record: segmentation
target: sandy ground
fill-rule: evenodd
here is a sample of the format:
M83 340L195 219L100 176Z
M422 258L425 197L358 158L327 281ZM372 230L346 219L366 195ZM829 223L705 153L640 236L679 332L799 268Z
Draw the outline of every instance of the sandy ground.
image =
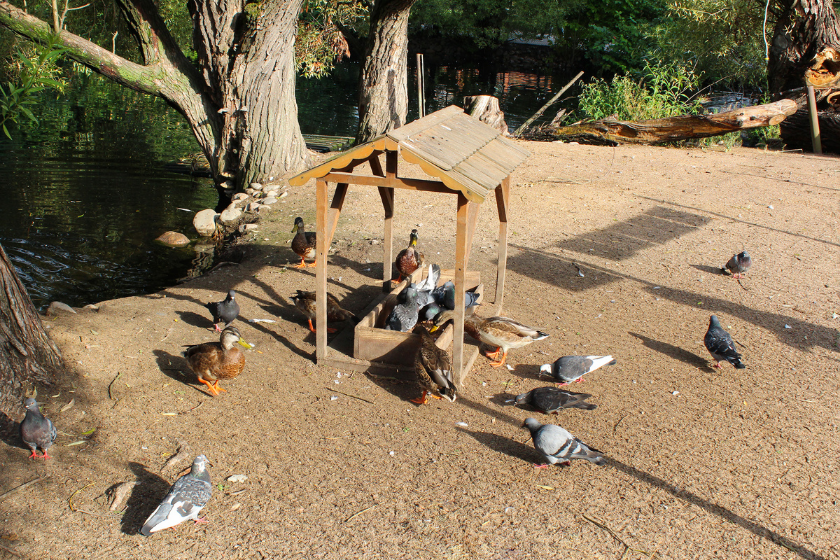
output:
M839 158L738 149L729 152L639 147L603 148L561 144L523 143L534 154L512 177L511 232L504 314L547 331L551 337L509 354L510 368L495 369L479 356L457 401L418 406L407 400L419 394L414 384L313 365L314 336L288 298L298 289L314 289L314 269L294 270L289 231L297 214L314 228L314 187L293 188L247 242L245 260L157 294L104 302L97 309L45 319L70 368L60 387L39 396L60 431L49 462L30 460L16 436L0 444L0 494L37 479L23 490L0 496L0 557L47 558L765 558L840 559L840 414ZM332 247L329 290L357 313L380 293L382 206L375 188L351 187ZM250 343L245 371L213 399L179 357L184 345L216 340L204 302L219 300L230 287L238 291L242 314L235 324ZM540 365L568 354L613 354L619 363L591 374L572 389L589 392L596 411L569 410L550 417L506 403L513 395L548 383L537 376ZM178 475L199 452L209 457L215 492L205 511L209 524L184 524L146 539L136 532ZM455 202L453 198L397 191L397 250L416 226L426 257L448 268L454 263ZM522 421L529 416L561 425L610 458L603 468L583 461L542 470ZM469 268L480 271L490 302L494 293L497 219L491 199L481 210ZM714 371L701 341L713 312L740 345L747 369ZM741 282L719 273L728 257L746 247L755 264ZM110 512L107 491L123 481L136 482L126 504ZM161 470L182 443L186 459ZM225 481L234 473L248 476L245 482Z

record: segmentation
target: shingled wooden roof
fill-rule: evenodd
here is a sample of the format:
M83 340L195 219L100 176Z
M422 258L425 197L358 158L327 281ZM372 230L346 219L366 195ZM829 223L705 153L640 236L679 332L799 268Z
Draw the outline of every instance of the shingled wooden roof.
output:
M369 142L342 153L290 179L289 183L294 186L302 185L311 178L321 178L333 171L347 167L351 162L365 160L376 151L399 151L405 161L419 165L424 172L439 179L450 189L461 192L470 201L480 203L529 156L529 152L503 136L501 132L468 115L460 107L452 105L390 132Z

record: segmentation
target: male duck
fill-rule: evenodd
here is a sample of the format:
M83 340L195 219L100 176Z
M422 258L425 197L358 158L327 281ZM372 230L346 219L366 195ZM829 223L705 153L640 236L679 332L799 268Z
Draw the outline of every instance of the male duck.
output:
M406 248L399 252L395 261L395 265L399 275L397 282L401 282L403 278L410 275L421 266L423 265L424 255L417 249L418 233L416 229L411 230L409 245Z

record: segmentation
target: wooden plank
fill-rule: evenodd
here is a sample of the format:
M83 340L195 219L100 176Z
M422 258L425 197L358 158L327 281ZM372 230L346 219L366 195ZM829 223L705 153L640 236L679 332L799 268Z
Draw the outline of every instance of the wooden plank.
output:
M384 177L385 175L381 165L378 152L374 152L369 159L369 163L372 172L375 176Z
M459 193L458 200L456 235L455 284L455 306L453 356L454 381L457 387L462 387L462 379L465 373L464 366L464 348L465 282L467 247L468 199Z
M428 115L422 119L416 120L401 127L390 131L385 136L399 143L407 138L439 123L444 122L459 114L464 114L463 109L455 105L451 105Z
M326 239L328 249L330 246L337 227L337 224L340 214L348 189L348 183L339 183L336 187L332 202L330 206L328 220L327 219L328 234Z
M353 161L357 159L362 160L366 159L376 149L374 143L372 142L357 147L351 150L336 155L317 166L303 172L289 179L290 186L299 186L305 184L309 179L321 177L325 175L331 170L345 167Z
M373 175L364 175L336 172L331 172L324 176L324 179L330 182L355 184L360 185L383 187L396 188L428 192L440 192L444 193L452 191L438 181L424 179L384 177Z
M502 184L497 187L495 192L499 217L498 254L498 258L496 284L496 293L494 303L497 308L495 312L497 315L501 313L503 302L508 244L507 238L508 232L508 220L510 193L510 181L509 177L503 180Z
M327 204L328 194L327 182L319 179L316 183L316 361L320 361L327 356L327 272L326 268L327 262L327 232L328 208Z
M438 177L452 192L460 192L470 200L479 203L483 202L487 191L478 185L478 191L473 190L459 182L460 177L456 178L450 173L443 171L417 154L406 148L401 151L402 158L407 162L419 165L424 172L431 176ZM483 190L485 194L481 194Z
M385 289L385 283L390 283L392 273L393 251L393 227L394 205L394 188L380 187L378 189L384 210L383 255L383 289Z

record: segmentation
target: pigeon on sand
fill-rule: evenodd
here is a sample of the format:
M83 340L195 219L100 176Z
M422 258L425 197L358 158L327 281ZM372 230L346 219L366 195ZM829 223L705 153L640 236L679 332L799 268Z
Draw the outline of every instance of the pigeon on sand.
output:
M737 351L734 343L728 332L723 329L717 317L713 314L710 318L708 329L704 337L704 345L710 353L715 361L714 368L722 368L720 361L726 361L733 365L736 369L743 369L746 367L742 362L742 356Z
M213 315L214 328L216 332L221 332L223 329L219 327L219 323L224 323L226 327L237 318L240 311L239 306L235 299L235 290L230 290L227 296L224 300L207 304L207 307Z
M596 370L606 365L615 365L616 362L610 354L606 356L566 356L559 358L552 364L545 364L541 366L540 375L546 374L555 377L561 385L565 385L574 381L582 382L582 377L586 374Z
M561 462L570 463L572 459L585 459L597 465L604 465L606 462L602 454L592 449L561 427L549 424L543 425L533 418L527 418L522 425L528 428L531 434L534 446L544 457L547 462L553 464ZM534 468L543 468L549 466L545 464L538 464Z
M40 412L39 405L34 398L27 398L24 402L26 413L24 418L20 425L20 434L23 441L31 450L31 454L28 458L37 458L48 459L52 457L47 454L48 448L52 445L57 436L57 431L55 425ZM38 447L44 452L42 456L37 454Z
M593 404L585 402L591 395L583 393L576 393L564 390L551 386L537 388L517 396L514 401L516 405L530 405L535 409L547 414L555 413L561 409L568 408L578 408L586 410L592 410L598 407Z
M194 460L190 472L180 477L174 484L165 498L147 520L139 532L143 535L148 536L155 532L178 525L184 521L192 519L198 522L203 522L203 518L199 520L198 515L209 500L212 494L212 487L207 466L208 461L204 455L199 455Z
M732 273L732 277L736 279L743 278L745 273L750 267L752 263L751 258L746 250L732 256L725 266L725 269Z

